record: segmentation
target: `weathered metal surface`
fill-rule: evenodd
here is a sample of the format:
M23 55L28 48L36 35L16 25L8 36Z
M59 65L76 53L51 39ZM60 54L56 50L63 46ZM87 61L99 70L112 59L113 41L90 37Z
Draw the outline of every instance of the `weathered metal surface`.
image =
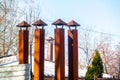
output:
M71 21L66 25L73 27L71 26L80 26L80 24L79 24L73 20Z
M18 56L19 64L27 64L28 62L28 53L29 49L28 44L29 46L28 40L29 42L28 35L29 34L28 30L19 30L19 42L18 53L19 51Z
M32 25L37 26L47 26L47 24L40 19L40 20L35 21Z
M68 72L69 76L68 79L71 80L78 80L78 35L77 30L71 30L73 31L69 30L68 31L68 62L69 66L68 64L69 68L68 66Z
M65 58L64 53L64 29L57 29L59 28L55 29L55 34L54 32L55 36L55 80L65 80L65 60L64 56Z
M17 26L18 27L31 27L30 24L29 24L25 21L20 22Z
M45 30L43 29L35 29L34 36L35 36L34 39L35 40L34 45L34 80L44 80L44 38Z
M73 20L71 21L66 25L70 28L68 29L71 29L71 27L75 27L75 30L78 28L76 27L81 25L79 24Z
M63 20L60 19L56 20L56 21L51 24L53 25L67 25Z

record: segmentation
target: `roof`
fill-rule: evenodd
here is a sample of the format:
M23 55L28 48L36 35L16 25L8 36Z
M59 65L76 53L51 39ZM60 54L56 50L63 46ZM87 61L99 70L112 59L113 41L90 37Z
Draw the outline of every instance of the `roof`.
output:
M66 25L71 26L80 26L80 24L79 24L73 20L71 21Z
M32 25L37 26L47 26L47 24L40 19L40 20L35 21Z
M53 25L66 25L68 24L63 21L64 20L59 19L57 20L56 21L51 24Z
M30 27L32 26L25 21L20 22L17 26L18 27Z

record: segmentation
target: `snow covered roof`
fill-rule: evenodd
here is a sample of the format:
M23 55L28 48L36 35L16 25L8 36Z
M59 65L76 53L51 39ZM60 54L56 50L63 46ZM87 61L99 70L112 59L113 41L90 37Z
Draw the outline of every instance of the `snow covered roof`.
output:
M17 65L18 63L18 61L17 56L7 56L9 57L4 57L0 58L0 66L4 66Z
M4 66L17 65L18 64L18 60L17 56L10 56L8 57L0 58L0 66ZM45 63L44 68L44 72L45 76L54 76L55 74L55 69L54 62L52 61L45 60L44 63ZM79 77L84 77L86 73L87 69L80 69L80 67L78 71L79 75L78 73ZM65 77L69 76L68 75L68 67L69 66L65 65ZM110 78L113 76L103 73L103 77L106 78ZM33 67L34 66L33 61L34 63L34 58L32 58L32 65ZM35 69L32 67L32 71L33 70Z

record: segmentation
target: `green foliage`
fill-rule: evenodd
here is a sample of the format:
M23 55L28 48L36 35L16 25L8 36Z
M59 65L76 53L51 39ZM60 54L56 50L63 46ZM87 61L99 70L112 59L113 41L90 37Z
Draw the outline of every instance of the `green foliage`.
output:
M94 72L93 68L89 66L88 69L87 74L86 72L85 80L89 80L93 79L94 75L91 75L95 73Z
M103 77L102 76L103 71L103 67L102 60L98 51L96 49L95 54L95 55L92 62L92 66L89 66L87 72L86 73L85 80L90 80L94 78L94 77L99 78Z

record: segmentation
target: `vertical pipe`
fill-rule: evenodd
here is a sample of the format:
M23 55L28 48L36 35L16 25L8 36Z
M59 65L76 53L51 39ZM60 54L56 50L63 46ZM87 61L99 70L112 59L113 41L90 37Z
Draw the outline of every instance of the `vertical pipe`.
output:
M34 49L34 80L44 80L44 36L45 30L43 29L35 29L35 34L34 32L35 38L34 39L35 41L34 46L35 44Z
M48 47L47 50L47 60L53 61L53 41L51 39L49 42L48 40L47 47Z
M19 57L18 60L19 58L19 64L27 64L28 62L28 53L29 52L28 48L29 50L28 45L29 45L28 40L29 42L28 38L28 34L29 34L28 30L19 30L19 46L18 50L19 54L18 53Z
M64 57L65 57L64 54L64 29L57 28L56 30L55 28L55 34L54 32L55 36L55 80L65 80L65 76L64 78L65 74L65 64L64 60L65 62Z
M77 30L71 30L73 31L69 30L68 31L68 56L69 70L68 68L69 72L68 70L69 76L69 80L78 80L78 37Z

